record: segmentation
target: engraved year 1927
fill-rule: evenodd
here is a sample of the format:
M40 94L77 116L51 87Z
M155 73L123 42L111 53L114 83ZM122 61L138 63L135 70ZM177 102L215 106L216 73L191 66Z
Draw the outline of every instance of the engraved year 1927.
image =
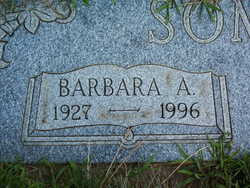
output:
M81 105L68 105L64 104L59 106L56 105L54 108L54 120L80 120L84 119L87 120L88 118L88 113L91 107L91 105L85 105L87 104Z

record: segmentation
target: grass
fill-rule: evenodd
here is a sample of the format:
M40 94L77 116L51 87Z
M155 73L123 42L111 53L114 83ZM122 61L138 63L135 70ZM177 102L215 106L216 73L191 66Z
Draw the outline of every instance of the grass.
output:
M60 187L75 188L80 188L84 187L88 188L111 187L146 187L167 187L175 187L178 181L182 181L184 176L176 174L175 179L172 179L163 185L161 184L165 177L169 175L169 173L175 169L176 165L172 164L160 164L148 162L149 163L139 164L135 163L129 164L124 163L118 171L115 171L120 164L115 164L110 172L112 177L107 179L105 176L110 164L91 164L91 168L88 170L86 162L79 164L72 162L65 164L58 164L50 163L47 161L43 161L42 163L29 165L20 162L16 163L5 163L0 165L1 170L0 173L0 187L17 188L15 187L28 188L43 188L47 187L56 188Z
M178 188L182 187L193 188L250 188L250 154L245 152L243 155L238 151L233 151L231 142L225 142L222 136L218 141L210 141L209 145L191 154L186 153L183 147L179 145L179 152L183 157L183 161L175 161L164 163L154 163L152 158L144 163L128 163L94 164L89 160L80 163L69 162L66 164L57 164L42 160L35 164L26 164L19 160L14 163L0 163L0 187L17 188L45 188L49 187L54 188L62 187L71 188L80 188L125 187L123 188L138 187L149 188L151 187ZM207 151L210 156L210 160L206 160L204 156L204 151Z
M175 10L176 13L180 15L182 14L184 7L188 5L192 5L192 11L198 14L196 15L200 18L205 15L202 13L204 12L208 13L206 14L210 19L211 21L215 23L216 19L216 11L222 11L222 10L218 5L221 0L185 0L187 1L181 0L153 0L157 5L157 7L155 11L157 14L161 14L164 18L166 23L171 22L171 19L172 15L171 10Z

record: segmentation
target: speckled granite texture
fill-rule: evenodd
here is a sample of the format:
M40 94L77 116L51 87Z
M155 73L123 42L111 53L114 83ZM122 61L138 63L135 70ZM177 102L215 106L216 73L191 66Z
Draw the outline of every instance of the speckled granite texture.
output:
M166 33L163 26L153 16L150 10L150 0L140 0L118 1L114 7L109 0L93 0L90 7L78 7L75 19L70 23L66 24L50 23L42 23L34 36L21 27L9 39L5 49L4 58L12 63L6 68L0 70L0 161L13 161L17 156L28 162L36 161L44 157L51 161L62 162L71 160L76 161L83 161L89 154L94 162L110 162L119 149L117 161L121 161L125 157L125 161L145 161L152 155L156 161L165 161L179 158L178 150L175 144L146 144L135 150L120 150L118 145L91 145L69 146L24 146L21 140L22 126L28 83L30 78L43 72L65 72L89 65L96 64L113 64L125 67L141 64L158 64L186 71L197 72L204 72L211 71L216 74L227 76L229 100L233 133L234 146L246 150L250 148L249 140L250 136L250 116L249 112L250 100L250 61L250 40L244 26L240 20L240 34L242 42L231 42L234 31L234 1L223 0L221 6L224 11L224 24L222 33L216 40L208 44L201 44L191 39L185 31L182 20L182 16L176 15L173 10L172 24L175 30L174 38L168 44L158 44L150 43L148 37L148 31L153 30L157 37L164 37ZM208 36L214 31L216 25L205 19L192 19L193 30L201 35ZM187 146L190 153L203 145L202 144L191 144ZM250 9L250 1L243 1L247 14Z

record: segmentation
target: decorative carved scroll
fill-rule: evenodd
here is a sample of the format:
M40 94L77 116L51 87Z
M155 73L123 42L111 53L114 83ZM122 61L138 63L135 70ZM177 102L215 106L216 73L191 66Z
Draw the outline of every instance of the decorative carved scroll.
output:
M4 6L0 4L0 69L8 67L7 66L11 63L3 59L4 53L4 48L7 43L4 39L8 36L12 36L19 27L23 25L26 30L32 34L35 34L39 27L40 23L45 22L53 22L62 23L62 24L71 22L74 18L76 13L74 8L69 4L63 1L57 0L50 1L46 0L37 0L35 1L28 1L25 5L21 5L16 7L15 11L8 12Z

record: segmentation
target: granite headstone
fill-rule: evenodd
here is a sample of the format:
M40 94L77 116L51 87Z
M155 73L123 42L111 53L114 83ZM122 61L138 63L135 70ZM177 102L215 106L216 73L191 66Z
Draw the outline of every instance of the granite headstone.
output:
M205 145L209 139L217 139L224 134L227 140L233 139L234 147L245 150L249 148L250 129L249 125L250 85L250 20L248 16L250 1L230 0L221 1L220 6L223 11L217 11L214 23L204 11L201 17L197 16L192 4L186 4L181 11L181 15L176 14L173 10L170 22L166 22L162 13L156 10L161 1L157 0L141 0L119 1L114 6L110 0L101 1L93 0L88 7L80 6L74 7L57 0L41 1L20 5L17 12L0 17L0 161L13 161L17 156L28 162L33 162L43 158L57 162L75 161L79 162L90 156L94 162L128 161L144 161L153 156L155 161L165 161L179 158L177 143L184 144L190 153Z

